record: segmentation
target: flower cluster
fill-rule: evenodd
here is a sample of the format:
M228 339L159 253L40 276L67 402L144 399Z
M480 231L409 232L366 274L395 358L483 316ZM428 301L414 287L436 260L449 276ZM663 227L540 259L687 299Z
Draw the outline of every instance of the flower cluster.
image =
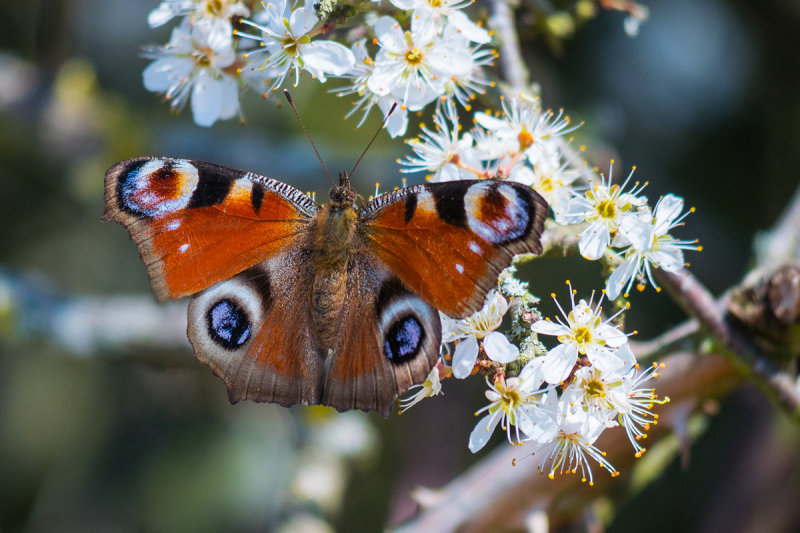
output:
M406 29L393 17L381 16L372 26L379 49L373 60L367 52L364 39L354 43L352 49L358 60L358 65L348 76L353 83L339 91L340 95L357 94L359 98L350 114L363 109L362 121L376 104L385 114L395 101L401 105L386 128L393 137L406 132L408 111L418 111L437 99L447 102L458 101L463 105L488 83L483 77L482 68L493 60L492 52L480 46L490 41L489 33L470 21L460 9L470 4L462 0L434 2L418 0L393 0L392 4L399 9L410 10L410 28Z
M608 179L592 180L583 192L574 192L563 210L556 213L556 222L563 224L582 224L586 226L580 233L578 246L581 255L590 260L605 258L615 267L605 287L608 298L615 299L621 294L627 294L635 280L648 281L658 289L651 272L651 265L669 272L677 272L685 266L683 250L702 250L696 241L678 240L667 232L681 225L684 218L694 209L683 212L683 199L670 193L658 201L654 210L649 207L647 198L640 193L646 184L635 183L628 189L636 167L631 172L621 186L612 183L613 160Z
M347 78L351 84L336 90L341 95L358 95L352 113L362 109L365 118L376 103L385 116L396 101L400 108L386 125L393 137L406 132L408 111L418 111L436 100L457 101L464 105L488 84L481 69L493 61L493 51L481 47L490 41L489 33L469 19L462 10L471 2L460 0L431 2L416 0L394 0L394 6L403 11L411 26L405 29L396 18L385 16L373 19L369 25L376 47L374 55L370 55L365 37L343 45L333 40L332 25L320 21L317 5L311 0L298 6L289 0L279 0L261 5L259 9L248 7L253 3L228 0L165 0L150 14L149 23L154 28L177 18L181 19L167 45L147 48L144 55L154 61L144 70L144 84L149 91L164 93L174 109L181 110L190 99L195 123L205 126L240 114L239 91L248 86L266 96L283 85L289 75L296 87L304 70L322 84L330 77Z
M569 117L542 108L538 99L521 94L503 102L503 113L496 116L487 112L476 112L473 117L476 127L470 132L462 133L455 106L450 103L440 106L433 118L434 129L423 127L420 137L409 142L415 154L400 161L404 172L429 172L429 181L447 181L456 179L499 178L518 182L531 186L547 200L554 212L558 213L574 194L573 186L580 176L579 172L568 163L564 154L565 136L578 128L570 123Z
M624 427L638 458L645 450L640 443L650 426L657 422L658 415L652 412L654 405L666 403L669 398L661 398L645 383L659 375L660 366L654 364L642 372L628 344L628 336L612 324L616 315L604 320L601 316L603 297L595 304L592 299L575 301L575 292L571 290L571 307L567 312L556 302L563 315L555 322L548 319L535 321L530 327L530 333L557 337L558 343L543 355L528 357L497 330L508 306L500 292L492 291L482 309L466 319L455 320L442 316L445 327L444 343L457 342L449 369L456 378L467 378L475 368L486 370L488 404L475 413L481 416L469 438L469 449L475 453L486 445L498 425L502 427L511 445L532 445L531 454L539 457L539 469L549 475L580 472L583 481L594 482L589 458L616 476L616 470L594 443L605 428ZM439 377L444 367L440 364L435 368L426 384L403 406L408 407L424 398L442 392ZM508 372L515 365L523 365L517 374L512 375Z

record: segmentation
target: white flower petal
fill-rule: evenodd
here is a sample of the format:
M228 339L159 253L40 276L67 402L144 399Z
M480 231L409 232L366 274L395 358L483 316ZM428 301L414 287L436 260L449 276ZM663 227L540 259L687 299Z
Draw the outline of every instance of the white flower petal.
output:
M313 2L309 2L304 8L293 10L289 19L289 24L292 36L297 38L309 32L316 24L318 20L313 8ZM312 7L312 9L308 9L309 3Z
M184 78L188 77L194 68L194 61L188 58L165 57L152 62L147 66L143 72L143 84L148 91L155 92L164 92Z
M632 245L635 250L640 251L646 251L650 249L653 241L653 233L654 227L647 221L641 219L635 214L630 214L621 218L619 223L618 230L621 235Z
M438 28L432 12L428 10L414 13L411 19L411 29L412 39L416 47L423 47L435 39L438 33Z
M684 201L681 197L671 194L667 194L658 201L655 210L655 224L659 234L666 233L674 220L678 218L683 210Z
M549 442L554 439L558 432L558 426L554 417L548 411L537 405L522 405L519 409L518 418L520 430L530 439L537 443L542 444ZM555 392L546 393L551 396L556 396Z
M502 364L506 364L515 360L519 355L519 348L513 344L501 333L494 331L485 336L483 343L486 354L491 360Z
M231 24L228 19L213 18L207 36L207 43L209 47L216 51L223 51L231 49L233 45L233 32Z
M158 27L166 23L175 16L173 9L168 5L170 4L163 3L149 13L148 18L148 25L152 28Z
M558 336L571 333L571 329L561 324L553 322L549 320L538 320L531 325L531 330L536 333L547 335Z
M522 389L526 391L532 391L539 388L545 380L542 369L542 365L544 361L544 357L535 357L524 366L519 375L519 379L522 384Z
M617 355L616 350L612 350L607 348L603 348L596 345L586 346L586 355L592 365L604 374L610 374L618 371L624 366L625 362Z
M637 360L634 353L632 351L628 342L618 348L616 352L616 356L623 362L623 366L621 370L622 373L626 373L632 369L636 363Z
M221 107L219 113L219 119L223 120L231 118L237 114L239 110L239 105L238 84L234 78L225 77L220 80L219 81L221 93Z
M469 75L472 69L472 56L466 39L460 38L458 39L452 39L445 45L436 46L425 58L425 62L438 73L447 77L465 77Z
M193 84L191 102L193 117L196 124L207 127L212 125L220 116L222 105L223 88L221 83L213 78L206 70L202 70L196 77Z
M401 107L397 106L386 122L385 127L392 138L402 135L406 132L408 124L408 110ZM384 117L396 100L389 98L382 98L378 101L378 105L383 112Z
M600 336L605 342L609 346L616 348L628 342L628 337L621 331L619 329L604 323L597 325L596 334Z
M398 9L408 11L420 6L424 2L420 2L420 0L390 0L391 4L398 8Z
M395 19L389 16L383 16L376 22L374 27L377 38L381 47L387 49L388 51L400 54L404 52L406 45L404 33L399 24Z
M567 378L575 363L578 357L577 347L573 345L560 344L545 354L542 369L545 379L550 384L557 385Z
M610 241L610 236L608 228L604 221L599 221L592 224L581 233L579 241L579 250L582 256L590 260L597 260L603 256Z
M684 258L682 250L676 247L664 247L662 250L648 254L648 258L662 269L669 272L676 272L682 269L685 264Z
M456 347L453 356L452 364L453 376L459 379L464 379L470 375L476 362L479 350L477 340L473 335L461 341Z
M499 421L500 417L493 414L488 414L481 419L476 425L470 435L468 445L471 452L475 453L484 447L489 441L496 426Z
M323 81L326 74L336 76L340 76L352 70L355 63L355 58L350 49L338 43L331 41L316 41L302 47L302 56L308 70L314 74Z
M477 124L489 130L499 130L507 127L506 121L496 118L484 112L474 113L474 119Z
M389 95L401 79L402 75L402 71L396 68L390 63L381 61L382 52L379 52L374 69L367 81L367 86L369 90L378 95L382 96Z
M473 42L483 44L488 43L491 39L491 37L487 31L473 22L461 11L454 11L449 14L448 18L449 22L455 26L464 37Z
M608 280L606 287L607 296L610 300L614 300L622 293L630 279L634 276L638 268L640 259L639 255L632 255L621 264L615 268Z

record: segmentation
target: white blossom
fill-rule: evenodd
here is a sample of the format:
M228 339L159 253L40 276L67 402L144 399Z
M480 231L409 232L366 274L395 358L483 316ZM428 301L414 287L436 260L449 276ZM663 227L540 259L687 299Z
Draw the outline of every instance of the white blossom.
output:
M579 251L586 259L595 260L601 258L605 253L626 217L637 217L639 208L646 206L647 199L639 194L645 185L634 184L634 189L629 192L625 190L635 171L635 167L622 185L611 184L612 174L610 170L608 179L601 178L600 182L591 184L583 195L575 195L557 215L556 221L562 224L588 223L587 227L581 232L579 242Z
M359 110L364 110L357 126L360 127L366 119L372 108L377 104L385 118L396 101L390 96L381 96L374 93L368 88L368 81L374 69L374 60L369 56L366 46L366 39L362 39L355 42L351 47L355 60L353 68L341 77L353 80L350 85L332 90L340 97L351 94L357 95L358 99L345 117L348 118ZM392 138L405 134L408 123L408 110L398 105L386 120L385 127Z
M696 241L678 240L668 233L672 229L681 225L683 220L691 211L683 212L683 199L669 193L658 201L653 216L648 209L639 209L639 216L628 217L621 223L619 231L631 245L621 253L625 260L615 268L608 280L606 290L609 298L614 299L622 293L628 293L636 277L645 277L654 287L659 288L652 277L651 264L668 272L676 272L685 266L683 250L701 250Z
M534 434L543 439L548 439L555 436L556 429L555 420L538 407L541 402L542 396L548 389L542 389L543 377L541 373L541 357L529 362L517 377L501 378L490 384L485 394L490 403L476 412L476 414L486 413L478 422L471 433L468 446L473 453L484 447L499 423L506 432L508 441L512 444L522 444L524 434L526 440L531 438L528 433ZM513 434L511 426L515 428Z
M438 32L435 22L431 16L414 15L412 19L410 31L404 31L394 18L387 16L381 17L376 23L374 28L380 48L375 60L375 66L367 84L370 90L380 96L390 95L411 111L419 110L436 98L445 94L445 82L453 76L466 76L471 72L472 60L467 39L453 31Z
M566 162L557 167L551 166L550 162L543 162L532 167L526 165L514 167L508 177L509 180L518 182L530 186L540 194L548 203L554 213L558 214L566 208L570 200L577 194L574 184L581 175Z
M548 441L539 441L531 455L539 458L538 469L552 479L558 474L580 474L582 481L593 485L593 473L589 459L592 459L614 476L619 474L605 457L603 452L593 444L607 427L564 395L556 402L552 399L541 407L552 411L557 424L555 437ZM514 464L518 464L518 459L514 459Z
M586 356L591 364L604 372L613 372L627 363L616 349L627 343L627 336L610 323L617 315L603 321L601 317L602 296L596 306L592 309L592 298L588 303L582 299L575 303L574 291L570 291L572 309L566 314L556 299L556 303L565 319L558 318L558 324L547 319L534 322L531 327L532 331L539 334L557 336L559 343L548 352L543 363L543 372L547 382L556 385L564 381L570 374L579 356Z
M454 352L452 362L453 376L459 379L464 379L470 375L475 364L479 353L479 340L482 340L485 353L492 360L499 363L506 364L516 359L519 354L519 349L506 338L502 333L495 331L501 324L502 319L508 308L506 300L500 293L493 289L489 293L483 308L471 316L464 319L457 320L442 315L442 342L450 342L459 341Z
M408 157L399 163L404 166L403 172L427 171L432 173L429 181L449 181L463 179L475 179L477 170L480 166L480 161L472 145L472 136L468 133L461 135L457 112L452 101L449 101L438 109L433 118L435 129L430 129L424 126L420 138L409 142L415 154L415 157Z
M508 100L503 100L503 113L499 118L486 113L475 113L475 122L487 131L484 135L476 136L476 144L486 159L499 159L503 165L511 167L520 162L524 156L532 166L546 161L552 166L560 166L561 154L561 142L560 137L577 129L562 112L555 114L551 111L542 110L539 100L530 98L524 95L520 95Z
M412 386L409 390L419 389L412 395L400 401L401 413L405 411L425 398L434 396L441 393L441 386L439 369L438 365L433 367L425 381L421 384Z
M259 31L257 35L236 32L237 35L259 41L261 47L245 55L247 59L267 54L259 69L267 79L274 80L269 87L273 91L283 84L285 78L293 68L295 73L294 86L298 84L300 71L305 70L321 82L325 82L328 76L341 76L352 70L355 63L355 59L350 49L338 43L328 40L311 40L319 21L312 1L308 1L303 7L296 8L287 0L276 0L267 4L264 11L258 13L255 21L243 20L242 23Z
M414 10L413 16L418 16L430 17L440 32L449 21L462 35L471 41L482 44L488 43L492 38L487 31L471 21L461 9L471 5L474 0L390 0L395 7L404 10Z
M244 2L227 0L163 0L157 8L151 11L148 17L148 24L153 28L163 25L176 17L187 17L190 23L194 24L202 19L209 27L207 39L208 46L215 50L225 50L233 46L232 38L233 34L231 22L232 17L244 17L249 16L250 12Z
M144 69L143 80L145 88L150 91L164 93L174 109L182 109L190 99L194 121L200 126L209 126L218 120L231 118L239 113L239 100L237 74L241 64L232 48L214 49L209 46L208 40L212 24L204 18L191 25L186 22L173 30L171 38L166 46L147 49L145 56L155 60Z

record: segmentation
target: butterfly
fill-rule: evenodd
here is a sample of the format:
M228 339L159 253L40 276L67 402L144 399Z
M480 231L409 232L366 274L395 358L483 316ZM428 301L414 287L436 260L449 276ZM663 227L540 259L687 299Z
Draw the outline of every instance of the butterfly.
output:
M200 161L143 156L118 163L106 172L104 221L121 222L136 243L158 301L189 296L187 333L196 357L225 382L231 403L246 399L289 406L297 403L330 405L340 411L358 409L389 415L398 396L425 379L439 357L442 329L438 311L461 319L480 309L486 295L516 253L541 253L541 236L548 205L538 193L523 184L496 180L457 181L416 185L389 192L363 203L351 187L347 173L340 174L339 185L331 187L329 203L321 205L288 184L259 175Z

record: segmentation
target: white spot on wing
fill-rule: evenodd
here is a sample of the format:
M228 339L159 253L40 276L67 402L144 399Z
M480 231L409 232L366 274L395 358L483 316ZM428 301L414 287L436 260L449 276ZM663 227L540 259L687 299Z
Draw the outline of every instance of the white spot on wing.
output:
M478 255L483 255L483 251L478 243L474 241L470 241L468 246L471 251Z
M456 262L455 267L459 274L463 274L464 272L464 266Z
M186 252L189 248L191 246L187 243L183 243L179 248L179 252L182 253Z
M416 209L421 211L430 213L436 211L435 202L433 196L431 193L425 190L421 190L417 195L417 205Z
M175 230L179 228L181 226L182 222L179 220L174 220L170 222L169 222L166 227L167 230Z

